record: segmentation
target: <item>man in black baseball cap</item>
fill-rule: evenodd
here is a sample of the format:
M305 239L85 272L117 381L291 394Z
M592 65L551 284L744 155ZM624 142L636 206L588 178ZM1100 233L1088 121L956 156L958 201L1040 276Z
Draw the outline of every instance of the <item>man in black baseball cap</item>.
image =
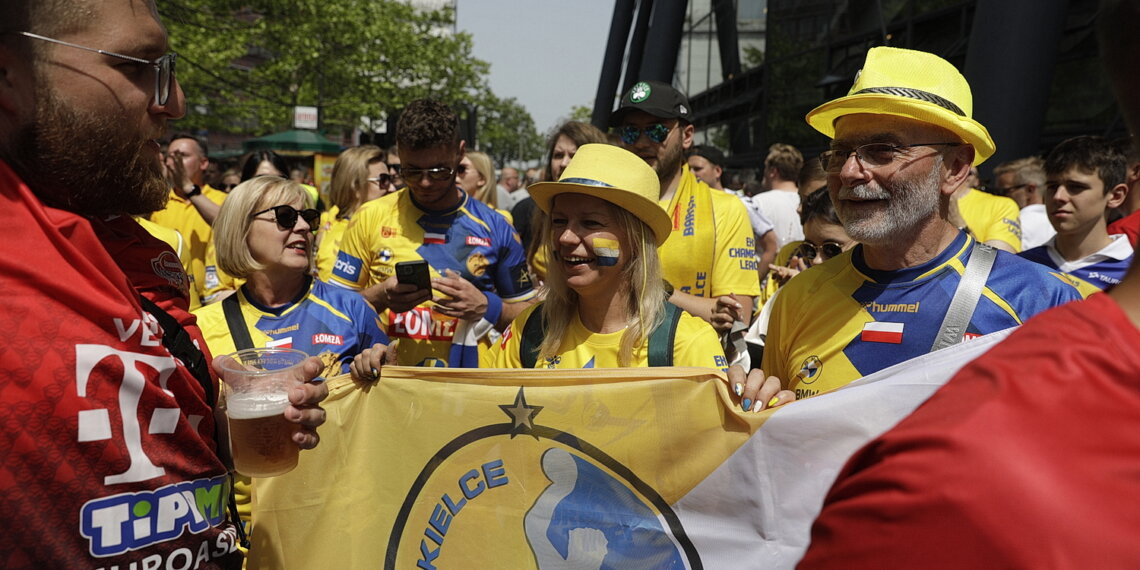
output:
M746 210L740 201L730 194L712 191L709 186L695 177L686 163L685 153L693 144L694 127L690 121L692 111L686 96L668 84L655 81L639 81L624 95L611 121L623 147L645 160L657 172L661 187L660 203L675 221L670 237L659 250L664 277L675 289L670 301L692 314L707 319L720 333L727 333L738 320L746 324L750 319L754 296L759 295L758 264L754 255L754 239Z
M712 188L718 190L725 190L721 180L725 159L724 154L718 149L710 145L694 145L687 153L687 161L690 169L696 177L707 184Z

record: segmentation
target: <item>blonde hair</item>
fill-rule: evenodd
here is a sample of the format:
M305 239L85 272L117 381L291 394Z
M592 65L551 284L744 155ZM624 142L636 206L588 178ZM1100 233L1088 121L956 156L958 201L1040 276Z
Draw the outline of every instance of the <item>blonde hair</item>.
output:
M294 203L300 200L305 208L312 208L309 195L298 183L276 176L258 176L240 184L231 191L222 205L213 225L213 234L218 268L229 275L238 278L245 278L266 267L254 259L247 243L248 234L253 220L251 214L274 206ZM313 228L310 236L317 230Z
M622 245L622 254L628 258L619 282L624 285L619 293L624 295L627 320L627 326L621 337L618 359L621 367L631 367L634 351L646 344L650 332L664 320L663 305L666 295L654 234L648 226L631 213L622 208L607 202L619 226L625 230L629 243ZM546 326L545 335L538 356L540 361L557 355L572 320L578 311L579 295L567 285L561 264L552 262L548 269L546 300L541 308ZM548 252L556 252L554 231L546 231L542 240ZM550 214L546 214L546 228L550 227Z
M484 183L482 187L476 190L471 196L494 209L498 208L497 201L497 195L496 180L494 175L493 166L491 159L487 154L477 151L467 151L465 156L469 159L476 170L484 179Z
M339 155L333 166L329 191L329 198L331 205L338 208L337 219L344 219L351 215L363 202L363 197L367 188L369 175L369 168L373 163L382 162L387 158L384 151L375 145L364 145L346 150Z
M775 168L781 179L792 182L796 181L803 166L804 162L802 153L792 145L784 143L776 143L769 146L769 151L764 164L765 170Z

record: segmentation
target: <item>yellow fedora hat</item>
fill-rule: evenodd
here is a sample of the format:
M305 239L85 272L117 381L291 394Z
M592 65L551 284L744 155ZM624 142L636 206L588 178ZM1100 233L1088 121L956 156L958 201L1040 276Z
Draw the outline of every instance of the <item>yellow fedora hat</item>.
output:
M972 118L972 95L968 82L953 65L936 55L919 51L887 47L877 47L869 50L863 68L858 74L848 95L820 105L807 114L806 120L812 127L830 138L835 138L834 122L842 116L859 113L897 115L940 126L956 134L975 148L974 165L980 164L995 152L995 145L986 128Z
M539 208L549 213L555 196L568 193L589 195L609 202L628 211L647 225L654 234L657 246L664 243L672 231L672 220L659 204L660 186L657 174L645 161L636 155L619 147L606 144L587 144L580 147L557 182L538 182L528 187L529 193Z

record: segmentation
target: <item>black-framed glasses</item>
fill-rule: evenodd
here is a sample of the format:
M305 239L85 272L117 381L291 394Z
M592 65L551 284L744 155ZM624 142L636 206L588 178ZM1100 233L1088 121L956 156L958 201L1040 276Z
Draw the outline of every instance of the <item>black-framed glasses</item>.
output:
M155 80L154 103L158 106L166 105L172 92L175 74L175 63L178 55L172 51L152 61L103 50L88 47L24 31L17 31L13 33L27 37L118 58L140 64L151 65L155 70Z
M401 165L400 163L397 163L393 164L389 164L388 167L390 171L391 172L396 175L399 175L401 171Z
M389 174L379 174L378 176L371 178L366 179L370 182L376 182L380 188L385 188L391 184L392 180L392 176Z
M260 215L269 212L273 212L277 225L284 230L291 230L295 227L298 217L302 218L305 222L309 225L310 229L317 229L319 225L321 214L318 210L312 208L300 210L288 205L280 205L268 208L250 215L251 218L255 218Z
M460 163L459 168L455 169L455 172L459 173L460 176L463 176L467 174L467 165L465 164L461 164Z
M805 240L799 247L798 252L800 256L809 262L821 254L824 261L832 258L842 253L842 248L839 244L831 242L826 242L818 247L814 244Z
M418 168L410 168L402 170L402 176L406 182L411 183L420 181L425 175L435 181L444 181L454 178L456 172L454 169L445 167L435 167L426 169Z
M960 146L965 143L953 142L928 142L897 145L888 143L871 143L858 146L852 149L836 149L825 151L818 156L822 167L827 173L836 173L840 171L853 152L859 161L866 167L873 168L885 166L893 162L904 149L922 146Z
M620 138L626 144L632 145L636 143L643 132L652 141L656 143L663 143L671 132L673 127L665 125L661 123L656 123L643 127L639 127L632 125L626 125L619 127L618 132Z

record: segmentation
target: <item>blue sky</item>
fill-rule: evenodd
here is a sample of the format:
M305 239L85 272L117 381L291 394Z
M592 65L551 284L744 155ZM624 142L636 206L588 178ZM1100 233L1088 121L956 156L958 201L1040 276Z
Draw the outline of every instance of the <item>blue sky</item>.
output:
M491 63L489 82L494 93L501 98L514 97L530 112L540 133L547 133L578 104L593 107L615 0L457 0L457 28L473 36L475 57Z

